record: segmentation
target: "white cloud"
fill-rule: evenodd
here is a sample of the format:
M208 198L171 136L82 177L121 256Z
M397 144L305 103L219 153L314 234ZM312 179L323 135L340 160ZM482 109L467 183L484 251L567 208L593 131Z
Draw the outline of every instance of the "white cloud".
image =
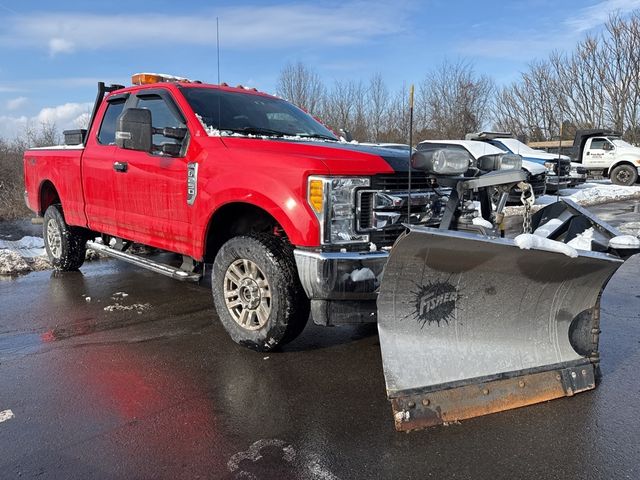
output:
M36 128L44 123L51 124L55 124L56 128L61 132L66 129L71 129L78 128L85 125L86 119L90 112L93 105L89 102L85 103L68 103L52 107L46 107L42 109L35 115L30 117L25 115L15 116L6 115L0 117L0 138L10 139L20 134L28 124Z
M63 53L70 53L74 51L75 47L74 43L70 41L63 38L53 38L49 40L49 52L51 56L55 56L56 54Z
M573 30L577 32L583 32L599 26L605 23L611 14L618 13L622 15L627 14L636 9L640 8L640 0L603 0L591 6L581 9L578 14L567 19L564 23Z
M351 45L373 40L402 31L409 17L409 11L401 6L391 9L386 4L356 0L340 4L310 5L288 4L261 6L242 6L226 7L206 13L186 15L150 14L144 16L144 22L137 15L108 15L63 13L43 13L26 16L15 16L7 20L11 22L0 37L0 44L11 46L27 46L39 48L47 48L52 55L76 51L106 48L158 45L205 45L215 49L216 33L216 17L220 18L220 40L222 48L262 48L289 47L294 50L303 46L316 45Z
M11 111L20 109L22 107L27 103L28 99L25 96L21 96L8 100L6 104L6 108Z
M78 120L92 109L92 103L87 102L85 103L65 103L65 104L53 107L44 107L34 118L37 123L43 123L54 124L60 128L76 127Z

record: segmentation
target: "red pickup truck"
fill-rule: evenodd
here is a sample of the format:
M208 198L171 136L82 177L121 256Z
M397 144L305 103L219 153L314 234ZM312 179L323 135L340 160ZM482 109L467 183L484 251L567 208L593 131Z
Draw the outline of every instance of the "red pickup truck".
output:
M321 325L374 321L376 292L389 249L407 221L408 153L343 142L317 120L286 101L251 89L208 84L152 74L137 74L130 87L100 85L88 130L67 132L64 146L30 149L24 155L26 201L31 210L44 217L43 230L47 253L57 270L76 270L82 265L87 247L182 280L199 280L210 263L214 303L221 321L235 342L260 350L269 350L292 339L303 330L311 311L313 321ZM411 223L429 225L439 223L444 203L425 176L412 180ZM126 248L133 242L180 254L181 266L158 263L151 257L133 255Z

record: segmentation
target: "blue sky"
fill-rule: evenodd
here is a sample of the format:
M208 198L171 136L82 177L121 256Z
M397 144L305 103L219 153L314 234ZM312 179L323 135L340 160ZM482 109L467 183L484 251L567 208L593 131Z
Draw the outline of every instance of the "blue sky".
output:
M0 137L11 137L26 122L54 121L59 128L71 128L78 117L88 111L95 96L96 81L129 84L131 73L143 71L162 72L210 82L216 82L216 16L220 22L221 56L221 79L231 84L243 83L272 93L280 71L287 62L301 61L315 69L330 84L333 80L366 79L379 71L391 89L399 88L403 83L420 83L427 71L446 59L470 61L478 72L491 74L499 85L511 82L533 59L543 57L555 49L569 49L587 33L599 30L611 12L627 13L640 5L640 0L603 0L455 1L435 0L429 1L397 0L393 2L350 0L314 2L261 1L246 2L165 1L120 3L120 8L112 8L110 2L0 0Z

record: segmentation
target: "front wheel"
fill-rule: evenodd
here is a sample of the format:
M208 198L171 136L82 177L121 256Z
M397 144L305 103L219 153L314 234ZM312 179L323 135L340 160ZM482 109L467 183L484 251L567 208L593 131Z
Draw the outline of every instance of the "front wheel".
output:
M637 169L629 165L621 165L614 168L611 172L610 176L612 183L619 185L626 186L630 186L636 183L638 179L638 174Z
M50 205L45 212L43 224L43 233L45 248L50 261L55 270L66 271L78 270L85 260L87 237L78 229L67 225L60 205Z
M281 239L267 234L256 234L249 236L240 236L231 239L222 246L215 259L212 270L212 287L214 302L219 317L224 327L235 342L258 351L269 351L292 340L303 330L309 315L309 302L299 280L291 247Z

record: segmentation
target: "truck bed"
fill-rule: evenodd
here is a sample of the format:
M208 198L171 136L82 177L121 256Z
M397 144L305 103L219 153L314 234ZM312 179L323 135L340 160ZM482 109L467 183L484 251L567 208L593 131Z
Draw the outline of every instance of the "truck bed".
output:
M86 218L84 214L84 200L81 176L81 160L84 149L84 145L75 145L73 146L55 146L29 149L25 152L24 159L25 197L28 207L42 216L43 196L52 195L50 188L53 179L55 179L55 189L59 196L61 203L65 205L65 219L69 225L86 226Z

